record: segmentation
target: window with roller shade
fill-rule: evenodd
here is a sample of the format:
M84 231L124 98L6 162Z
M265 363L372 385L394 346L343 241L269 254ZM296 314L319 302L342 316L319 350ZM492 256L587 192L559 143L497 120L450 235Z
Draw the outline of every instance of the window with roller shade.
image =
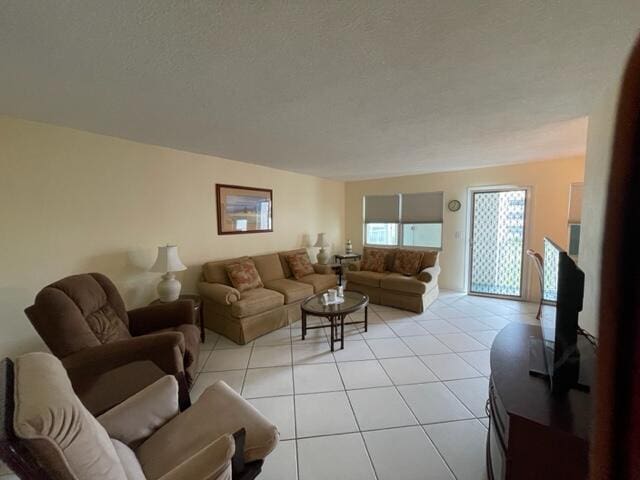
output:
M364 196L364 230L365 244L373 246L395 246L420 247L438 249L442 248L443 205L444 197L443 192L430 192L426 193L418 193L372 196Z
M364 203L365 244L375 246L397 246L399 241L400 205L400 195L385 195L365 196Z

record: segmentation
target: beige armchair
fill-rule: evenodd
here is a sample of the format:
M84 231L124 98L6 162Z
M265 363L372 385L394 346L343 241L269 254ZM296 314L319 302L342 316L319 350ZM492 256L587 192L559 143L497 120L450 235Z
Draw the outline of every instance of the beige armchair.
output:
M0 419L4 428L0 431L0 458L22 478L96 480L185 480L194 479L227 480L233 478L250 479L259 474L264 458L277 446L279 435L276 427L222 381L207 389L193 406L180 414L178 404L178 385L175 377L167 375L105 413L96 418L83 405L75 394L62 363L52 355L44 353L30 353L18 358L14 366L8 359L4 361L0 381L3 397L0 403Z

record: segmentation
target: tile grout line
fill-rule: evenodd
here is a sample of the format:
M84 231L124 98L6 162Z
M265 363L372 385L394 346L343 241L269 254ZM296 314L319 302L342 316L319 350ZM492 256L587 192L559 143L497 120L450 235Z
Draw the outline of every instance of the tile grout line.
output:
M247 361L246 367L244 370L244 374L241 388L240 389L240 395L242 396L245 387L246 379L248 372L249 369L248 366L251 360L255 346L255 342L253 342L251 348L251 349L248 360Z
M358 430L360 436L364 446L368 458L376 480L378 480L379 477L374 464L372 457L365 439L363 433L350 397L348 393L344 379L336 361L336 369L340 378L342 384L344 388L344 392L348 402Z
M290 349L291 361L292 394L293 408L294 436L294 447L296 466L296 479L300 479L300 458L298 444L298 437L297 416L296 401L295 378L295 374L293 360L293 332L291 328L289 328Z

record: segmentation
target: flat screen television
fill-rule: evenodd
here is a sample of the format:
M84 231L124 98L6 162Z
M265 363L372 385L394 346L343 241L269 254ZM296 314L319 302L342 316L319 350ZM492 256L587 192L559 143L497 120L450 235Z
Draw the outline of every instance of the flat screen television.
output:
M543 309L541 317L541 325L545 365L552 392L563 392L577 385L580 366L580 352L578 348L578 314L582 310L584 285L584 274L578 267L569 254L551 240L545 237L544 242L543 269L543 299L547 305Z

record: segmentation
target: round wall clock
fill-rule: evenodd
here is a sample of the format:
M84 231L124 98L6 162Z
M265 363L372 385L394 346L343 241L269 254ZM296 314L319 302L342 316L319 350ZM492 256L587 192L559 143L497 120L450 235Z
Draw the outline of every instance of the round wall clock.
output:
M448 209L453 212L457 212L461 207L461 202L457 200L451 200L448 204Z

